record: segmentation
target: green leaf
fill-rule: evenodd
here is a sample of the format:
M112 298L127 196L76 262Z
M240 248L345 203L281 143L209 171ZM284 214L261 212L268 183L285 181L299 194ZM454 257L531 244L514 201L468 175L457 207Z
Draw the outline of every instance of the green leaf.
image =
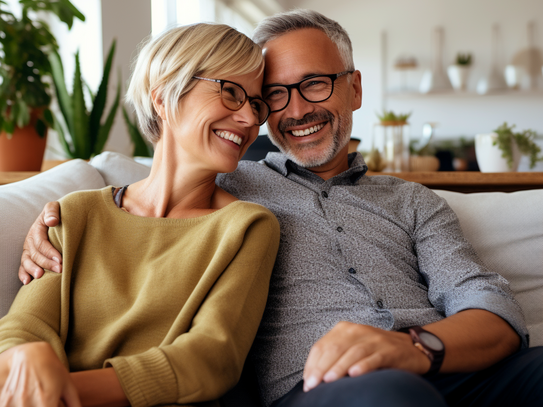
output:
M28 106L20 98L17 103L19 107L17 114L16 120L17 124L17 127L22 128L26 126L30 121L30 112Z
M75 67L72 100L74 114L73 115L74 130L71 134L75 154L80 158L89 159L92 153L92 147L94 144L94 140L90 140L89 127L89 119L84 98L83 88L79 58L79 50L75 57Z
M92 139L92 145L95 145L100 129L100 125L102 116L106 105L109 79L116 45L116 41L114 40L111 46L104 66L104 70L101 83L100 84L94 100L94 105L90 115L89 134ZM96 151L95 147L94 151Z
M60 109L68 128L69 133L74 134L74 125L73 121L74 113L71 99L66 87L63 66L59 53L55 52L49 55L49 59L51 66L53 80L58 102Z
M35 129L38 134L41 138L45 137L47 133L47 126L45 122L40 119L39 118L36 122Z
M109 136L110 131L113 124L120 100L121 88L121 79L119 75L119 77L115 99L105 122L100 128L97 142L94 150L94 154L100 154L102 151Z
M135 122L133 122L128 114L124 105L123 104L122 109L123 117L129 134L131 139L134 144L133 156L152 157L153 153L152 149L144 139Z
M59 138L59 140L66 154L69 158L78 158L75 153L73 147L71 147L67 141L64 130L58 118L55 121L54 126Z

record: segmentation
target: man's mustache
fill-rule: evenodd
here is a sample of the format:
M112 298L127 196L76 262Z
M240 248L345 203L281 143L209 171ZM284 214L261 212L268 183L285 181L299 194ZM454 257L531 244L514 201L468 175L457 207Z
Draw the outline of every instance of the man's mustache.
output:
M281 120L278 124L278 129L281 133L285 133L287 128L304 125L310 123L318 121L329 121L333 124L335 118L333 114L327 110L323 110L318 112L309 113L301 119L287 118Z

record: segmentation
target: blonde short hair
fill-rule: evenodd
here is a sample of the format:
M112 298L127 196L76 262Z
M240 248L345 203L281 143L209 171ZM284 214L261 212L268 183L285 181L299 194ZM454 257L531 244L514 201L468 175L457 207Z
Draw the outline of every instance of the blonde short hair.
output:
M173 28L158 37L147 42L142 48L136 61L125 100L134 106L140 127L144 135L154 144L158 141L162 133L162 121L154 107L152 97L153 92L158 92L158 97L163 101L167 120L174 122L178 114L179 101L194 88L197 82L192 76L218 77L244 75L257 70L263 71L263 61L262 50L251 39L229 26L221 24L200 23Z

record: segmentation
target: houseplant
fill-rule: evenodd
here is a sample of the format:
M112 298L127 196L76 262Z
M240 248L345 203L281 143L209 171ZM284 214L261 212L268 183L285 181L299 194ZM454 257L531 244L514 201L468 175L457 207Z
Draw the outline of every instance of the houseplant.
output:
M452 65L447 68L447 72L452 85L455 90L466 90L467 86L467 82L472 61L472 57L470 53L463 54L458 52L456 59L456 63Z
M407 121L411 114L396 114L392 111L388 111L384 110L382 114L377 116L380 122L374 125L373 131L372 146L369 154L366 158L368 168L373 171L383 171L397 172L409 170L409 126Z
M121 80L119 79L115 98L111 108L103 124L102 118L106 105L109 79L115 50L115 40L109 51L104 68L102 79L97 92L93 94L82 78L78 51L75 56L75 69L73 81L73 89L71 95L66 89L63 65L57 52L51 53L49 57L53 74L53 81L63 121L58 116L55 122L55 129L58 133L62 145L68 157L75 158L89 159L95 155L101 153L109 135L120 102ZM88 109L85 98L85 89L92 105Z
M539 155L542 149L534 142L535 132L531 130L526 130L519 132L513 132L515 125L510 126L505 122L491 133L476 135L475 144L477 159L478 164L482 172L508 172L517 170L521 155L527 155L530 160L530 168L534 167L537 161L542 161L543 157Z
M85 18L69 0L19 0L21 7L21 18L17 17L7 9L7 2L0 0L0 170L9 171L40 170L44 151L47 128L53 126L53 118L49 109L51 98L48 80L51 74L51 68L47 55L58 49L58 45L47 24L36 13L53 13L71 29L75 17L84 22ZM18 151L18 146L24 149ZM37 144L37 149L32 147Z

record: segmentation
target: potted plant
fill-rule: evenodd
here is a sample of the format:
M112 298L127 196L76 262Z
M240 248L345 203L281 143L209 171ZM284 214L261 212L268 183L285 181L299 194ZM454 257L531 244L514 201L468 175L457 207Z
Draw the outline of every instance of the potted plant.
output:
M101 153L108 138L119 105L121 88L121 80L119 79L115 98L111 108L103 124L102 118L106 105L109 79L115 50L115 40L109 51L104 68L102 79L97 92L94 94L82 79L78 51L75 56L75 69L73 81L73 89L71 95L66 89L63 65L57 52L52 52L49 58L52 68L54 85L62 117L55 120L55 129L58 133L62 145L68 157L73 158L89 159L94 156ZM85 98L85 89L92 105L88 108ZM65 134L69 133L69 139Z
M467 86L467 82L470 68L472 63L472 57L470 53L458 53L456 59L456 63L448 67L447 72L452 85L455 90L466 90Z
M373 171L379 171L400 172L409 170L409 126L407 121L411 114L396 114L392 111L386 111L385 109L381 115L377 114L380 123L374 125L372 143L372 147L369 154L366 159L368 168Z
M48 80L51 74L51 68L48 58L48 54L58 49L58 45L47 24L37 16L37 12L53 13L71 29L75 17L84 22L85 18L69 0L19 0L21 7L21 17L17 18L13 13L7 10L7 2L0 0L0 171L40 171L45 148L47 128L53 126L53 118L49 108L51 100Z
M519 132L513 132L514 126L510 126L505 122L491 133L475 135L475 145L477 160L481 172L513 172L517 170L521 155L527 155L530 159L530 168L534 167L537 161L543 161L543 157L539 155L541 153L541 149L533 140L536 134L531 130L526 130Z

